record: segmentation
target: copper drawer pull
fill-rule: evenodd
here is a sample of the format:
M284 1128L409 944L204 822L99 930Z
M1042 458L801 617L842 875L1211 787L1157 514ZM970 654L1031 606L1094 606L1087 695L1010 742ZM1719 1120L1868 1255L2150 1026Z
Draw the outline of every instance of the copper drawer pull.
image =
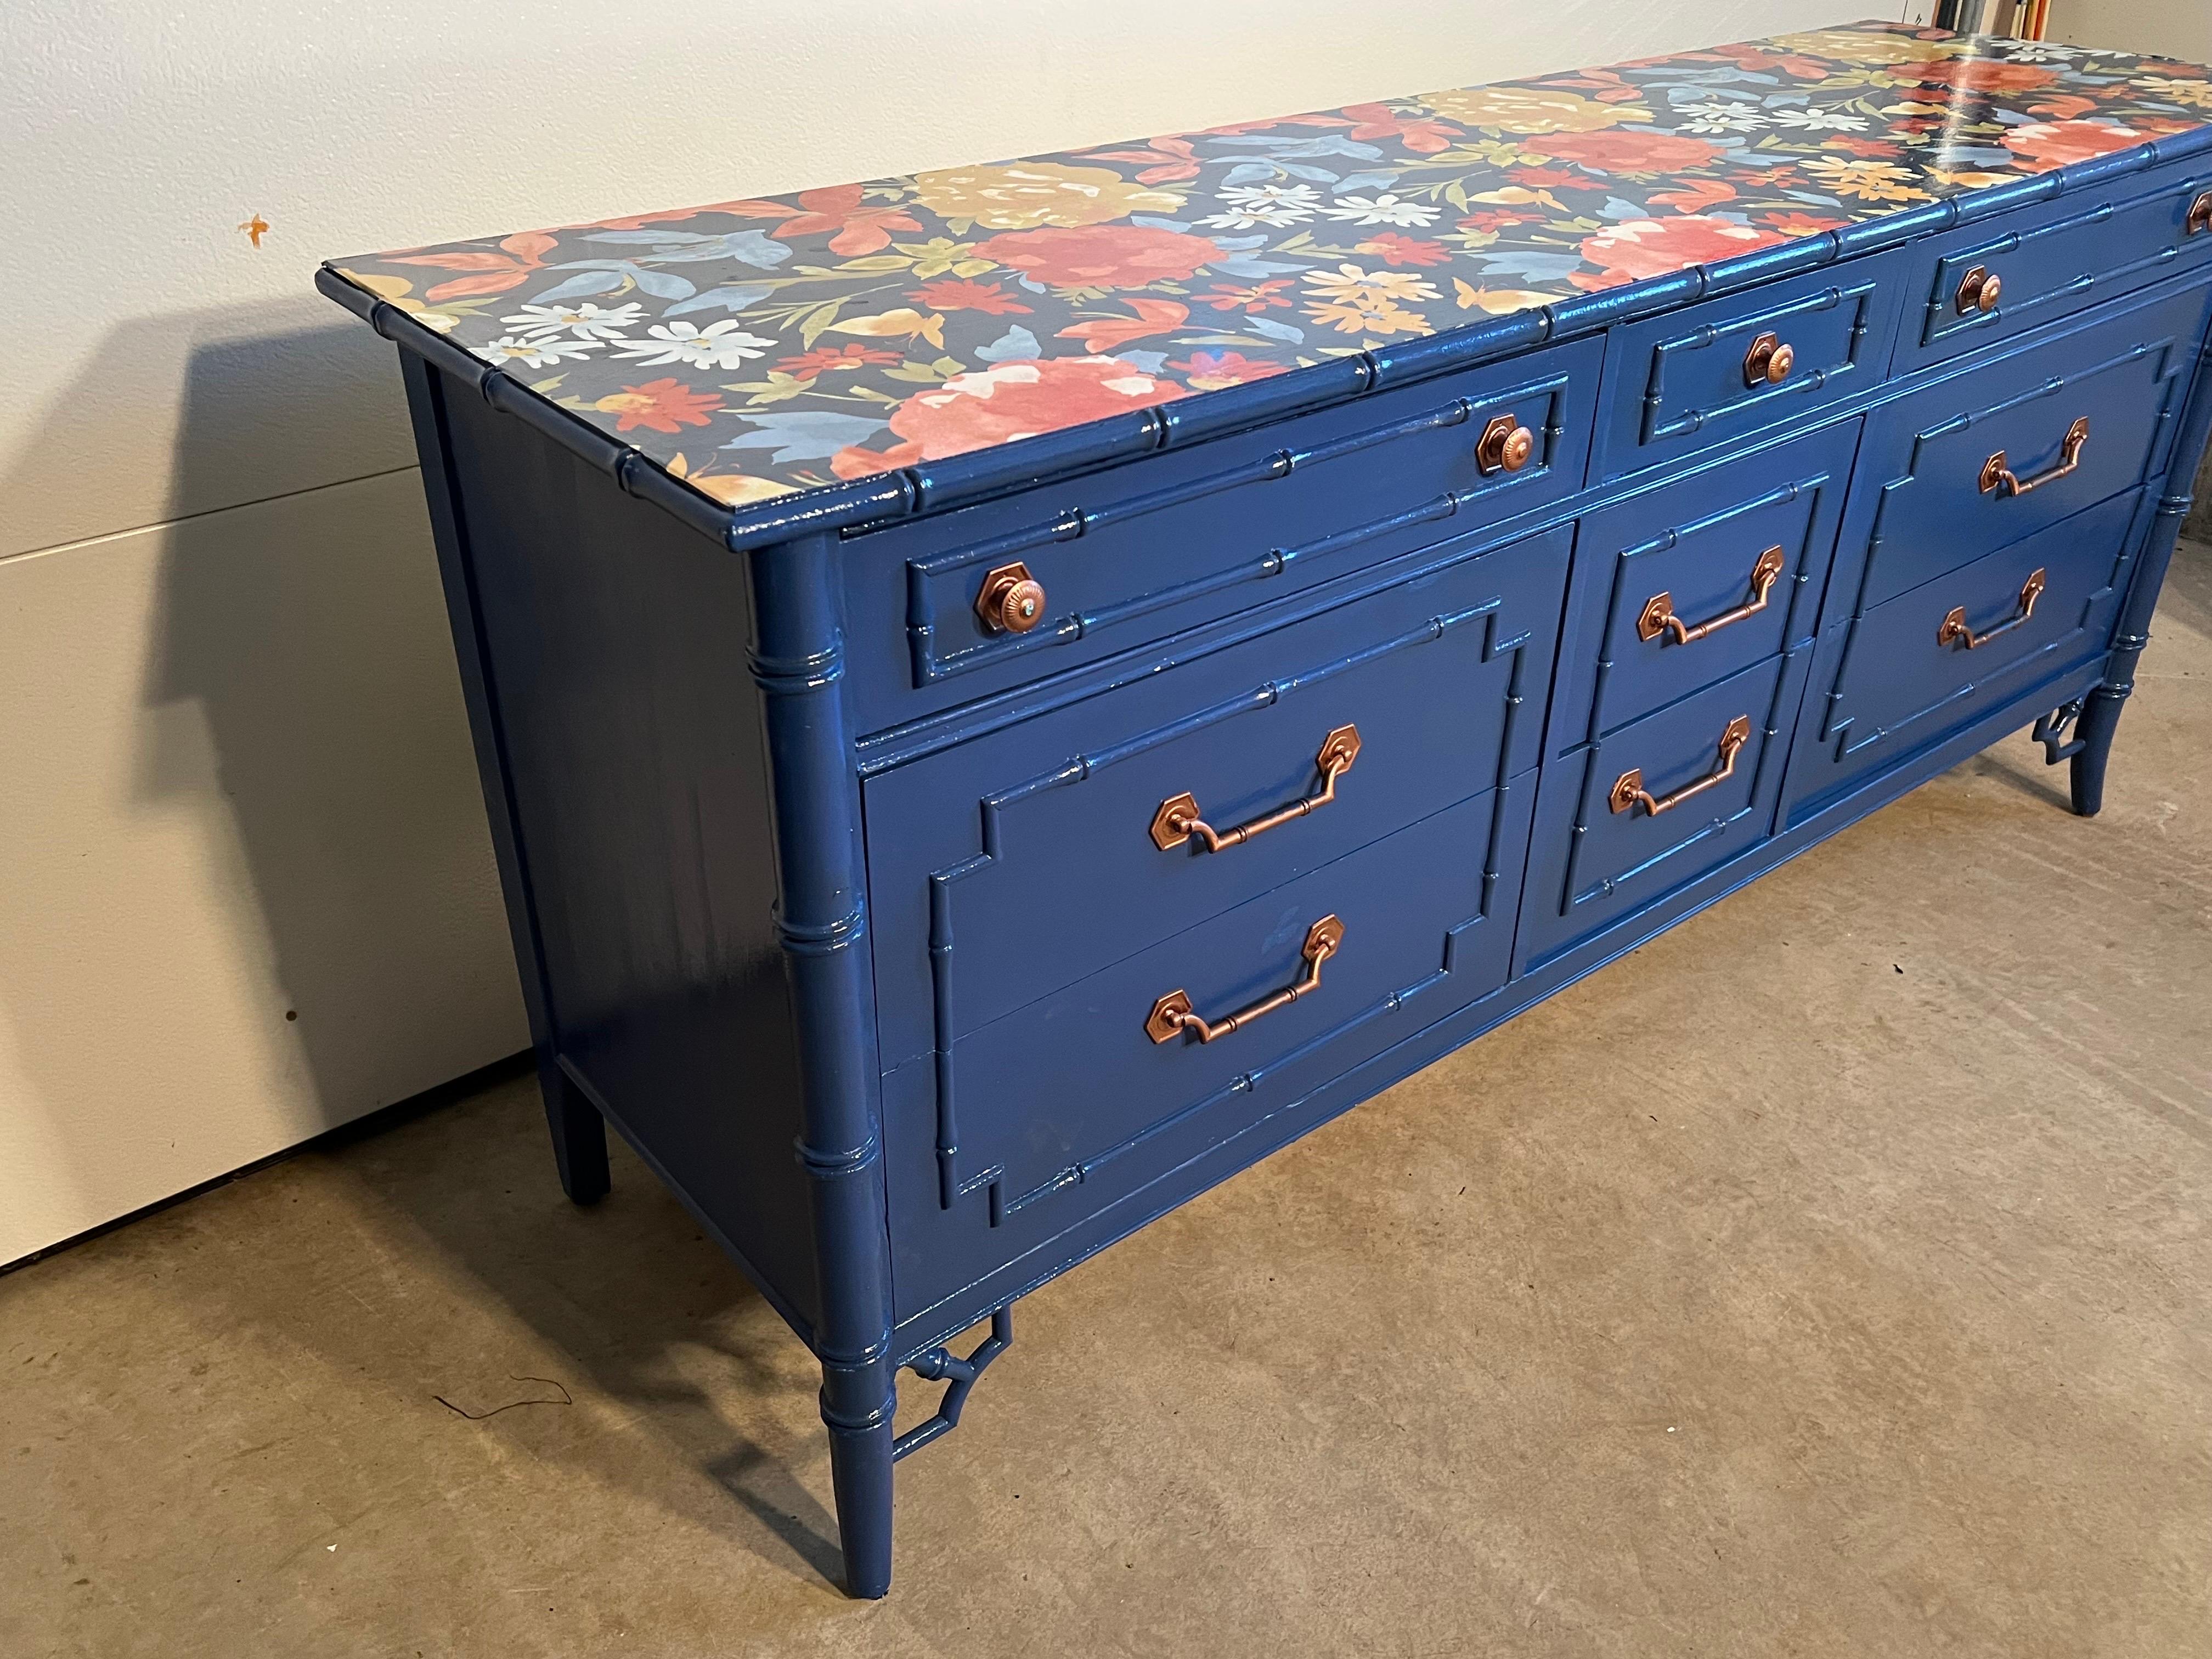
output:
M1614 813L1625 812L1640 802L1649 816L1656 817L1692 798L1727 781L1734 773L1739 756L1751 732L1751 724L1747 714L1736 716L1726 727L1718 743L1719 764L1717 769L1695 782L1656 799L1644 790L1641 769L1632 769L1620 775L1609 794L1609 805Z
M2027 623L2047 584L2047 570L2039 568L2027 576L2020 592L2015 615L2005 622L1978 635L1967 625L1964 606L1953 608L1944 617L1936 635L1938 646L1944 648L1961 641L1968 650L1977 649L1997 637Z
M1762 385L1779 385L1787 380L1794 369L1795 349L1771 331L1759 334L1747 350L1743 367L1744 380L1747 386L1755 388Z
M1218 832L1202 820L1195 798L1187 792L1162 801L1149 828L1152 839L1161 850L1170 850L1196 836L1209 854L1235 846L1335 801L1337 780L1352 768L1362 747L1356 725L1347 725L1328 732L1315 761L1322 780L1318 792L1235 827Z
M1670 592L1663 592L1649 599L1639 617L1636 630L1640 640L1649 641L1662 633L1672 633L1677 644L1688 645L1766 609L1773 586L1784 568L1784 549L1778 544L1760 553L1749 578L1754 597L1748 602L1695 626L1686 625L1674 613Z
M1186 1030L1194 1033L1201 1042L1210 1042L1286 1006L1320 986L1322 964L1340 946L1345 929L1340 919L1332 914L1311 925L1300 951L1306 965L1297 981L1218 1022L1209 1022L1195 1013L1187 993L1180 988L1158 999L1146 1021L1146 1029L1154 1043L1165 1043Z
M2064 435L2059 463L2051 470L2024 481L2014 475L2006 465L2006 453L2002 449L1988 458L1979 477L1979 488L1983 493L1999 492L2001 497L2023 495L2072 473L2078 467L2090 428L2087 416L2075 419Z

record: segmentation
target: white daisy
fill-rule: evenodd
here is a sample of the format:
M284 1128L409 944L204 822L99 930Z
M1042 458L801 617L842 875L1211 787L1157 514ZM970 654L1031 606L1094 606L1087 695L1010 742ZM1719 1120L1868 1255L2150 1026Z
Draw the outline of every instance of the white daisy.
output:
M1866 118L1844 112L1801 108L1784 108L1775 112L1771 118L1777 125L1803 131L1860 131L1867 126Z
M647 367L679 362L698 368L734 369L775 345L775 340L743 331L735 319L724 319L702 331L685 320L652 325L647 331L651 339L619 343L617 355L623 359L640 361Z
M546 368L565 361L586 359L589 353L599 349L602 342L564 340L555 337L526 337L510 335L471 349L474 354L499 366L517 363L533 368Z
M1244 229L1263 227L1284 228L1311 218L1317 206L1317 195L1311 185L1272 185L1225 187L1218 193L1224 210L1199 222L1221 228Z
M1718 100L1681 106L1679 112L1687 118L1682 130L1695 133L1751 132L1771 124L1769 117L1748 106Z
M1343 197L1322 210L1328 217L1363 225L1385 224L1418 228L1429 227L1438 216L1437 207L1402 200L1394 193L1385 192L1371 198L1355 195Z
M579 339L613 340L640 321L643 307L635 302L605 308L587 301L568 305L525 304L518 313L504 316L501 321L526 336L568 333Z

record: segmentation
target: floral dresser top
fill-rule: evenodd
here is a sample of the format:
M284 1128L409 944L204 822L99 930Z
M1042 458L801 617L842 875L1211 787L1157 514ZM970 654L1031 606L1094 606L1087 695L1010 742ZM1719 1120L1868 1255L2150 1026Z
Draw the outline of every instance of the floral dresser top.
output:
M1735 256L2146 143L2212 120L2207 70L2159 58L1869 22L1643 61L1056 154L342 260L340 275L726 504L751 502L968 452L1264 378L1336 356Z

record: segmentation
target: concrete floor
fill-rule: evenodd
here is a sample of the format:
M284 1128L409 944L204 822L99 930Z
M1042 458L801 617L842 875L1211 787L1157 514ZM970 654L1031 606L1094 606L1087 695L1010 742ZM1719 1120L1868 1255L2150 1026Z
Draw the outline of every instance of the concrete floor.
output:
M557 1194L531 1086L509 1085L337 1152L306 1155L0 1280L0 1653L13 1655L1128 1655L2129 1656L2212 1653L2212 552L2179 564L2099 821L2071 818L2033 746L2015 738L1030 1297L958 1433L902 1467L896 1586L876 1606L838 1595L826 1464L805 1354L633 1159L598 1211L574 1212Z

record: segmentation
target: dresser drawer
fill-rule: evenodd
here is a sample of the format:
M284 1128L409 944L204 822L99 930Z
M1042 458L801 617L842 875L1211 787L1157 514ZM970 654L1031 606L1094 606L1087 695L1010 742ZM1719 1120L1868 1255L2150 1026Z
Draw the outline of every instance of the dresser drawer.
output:
M1344 406L848 540L844 548L854 693L864 731L879 729L1142 644L1525 512L1577 490L1583 482L1602 343L1592 338L1362 398ZM1018 632L978 615L979 598L1009 580L1015 568L1036 585L1035 623ZM1492 453L1512 428L1527 428L1532 447L1516 469Z
M1109 963L1501 781L1534 763L1571 538L1564 526L1489 552L1439 550L1382 586L1194 661L886 772L865 785L882 1059L886 1066L933 1049Z
M1801 417L1879 382L1888 364L1899 306L1902 249L1733 295L1614 330L1610 350L1597 477L1613 478Z
M1591 741L1636 718L1779 653L1789 641L1810 636L1832 550L1861 424L1856 419L1723 463L1589 515L1582 521L1547 746L1554 754Z
M2130 491L1898 596L1838 628L1817 654L1814 693L1807 697L1784 794L1793 822L1826 805L1845 789L1900 763L2042 681L2103 654L2124 594L2122 585L2135 542L2142 491Z
M1514 786L1483 793L1192 927L961 1037L941 1056L910 1062L884 1081L901 1317L997 1267L1196 1154L1262 1122L1331 1079L1505 982L1526 835L1529 790Z
M1981 362L1871 416L1826 614L1829 620L1869 611L1895 596L2141 482L2148 470L2164 466L2191 375L2207 292L2191 286L2102 316L2032 349Z
M1896 367L1902 372L2003 340L2212 258L2212 173L2200 159L2144 177L2141 173L2003 218L2001 229L1984 223L1940 237L1911 250L1912 269L1907 286L1912 313L1900 344Z
M1783 753L1803 683L1807 652L1770 658L1545 766L1530 852L1528 885L1521 912L1517 971L1527 972L1596 932L1633 914L1765 839L1771 829L1781 782Z

